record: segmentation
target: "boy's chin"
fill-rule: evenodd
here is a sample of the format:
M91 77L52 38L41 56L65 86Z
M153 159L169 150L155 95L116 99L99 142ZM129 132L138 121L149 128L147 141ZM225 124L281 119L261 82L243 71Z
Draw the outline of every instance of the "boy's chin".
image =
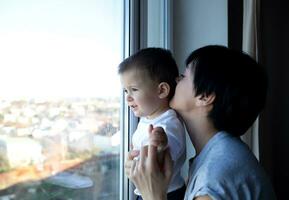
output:
M142 115L136 112L133 112L134 116L137 117L144 117Z

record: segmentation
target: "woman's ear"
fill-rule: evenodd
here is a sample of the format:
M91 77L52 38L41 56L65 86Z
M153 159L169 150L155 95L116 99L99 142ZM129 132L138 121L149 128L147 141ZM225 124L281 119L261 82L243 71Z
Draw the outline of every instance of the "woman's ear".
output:
M197 95L196 106L206 106L210 105L214 102L215 98L215 94L214 93L209 95L202 94L198 96Z
M165 82L161 82L158 86L159 98L164 99L162 98L167 98L169 94L170 90L170 88L169 84Z

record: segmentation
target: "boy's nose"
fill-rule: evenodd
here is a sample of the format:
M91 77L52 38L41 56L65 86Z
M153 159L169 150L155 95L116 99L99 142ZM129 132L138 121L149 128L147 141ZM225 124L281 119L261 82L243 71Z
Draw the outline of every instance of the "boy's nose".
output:
M126 99L128 102L132 101L134 99L130 96L132 95L127 94Z

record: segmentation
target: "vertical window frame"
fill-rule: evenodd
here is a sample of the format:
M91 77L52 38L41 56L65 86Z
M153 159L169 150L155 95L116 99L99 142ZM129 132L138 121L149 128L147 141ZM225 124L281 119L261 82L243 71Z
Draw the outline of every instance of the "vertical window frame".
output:
M139 50L150 46L166 48L172 51L173 48L172 43L173 36L172 32L173 28L172 19L172 0L124 0L124 26L123 37L124 41L123 50L124 54L123 59L133 54ZM128 153L130 149L132 135L136 129L139 120L129 108L125 100L125 95L122 90L121 101L121 123L120 127L121 133L121 146L120 171L120 193L119 200L133 200L135 197L133 184L126 178L124 170L124 164ZM149 32L147 31L153 31L150 33L158 35L158 39L151 41L148 36ZM149 28L149 26L154 27L156 23L159 23L160 27L158 30ZM151 11L150 9L156 6L157 8ZM151 13L154 17L148 17ZM156 17L159 21L157 22Z

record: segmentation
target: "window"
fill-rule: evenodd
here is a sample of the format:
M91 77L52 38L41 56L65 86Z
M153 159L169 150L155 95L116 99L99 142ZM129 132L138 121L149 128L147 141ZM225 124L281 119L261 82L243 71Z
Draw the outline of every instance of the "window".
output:
M0 5L0 64L1 68L0 93L0 199L67 199L77 200L82 199L119 199L120 189L121 155L120 124L121 118L120 83L116 71L118 63L123 59L124 42L123 37L124 24L123 1L107 0L48 0L1 0Z

